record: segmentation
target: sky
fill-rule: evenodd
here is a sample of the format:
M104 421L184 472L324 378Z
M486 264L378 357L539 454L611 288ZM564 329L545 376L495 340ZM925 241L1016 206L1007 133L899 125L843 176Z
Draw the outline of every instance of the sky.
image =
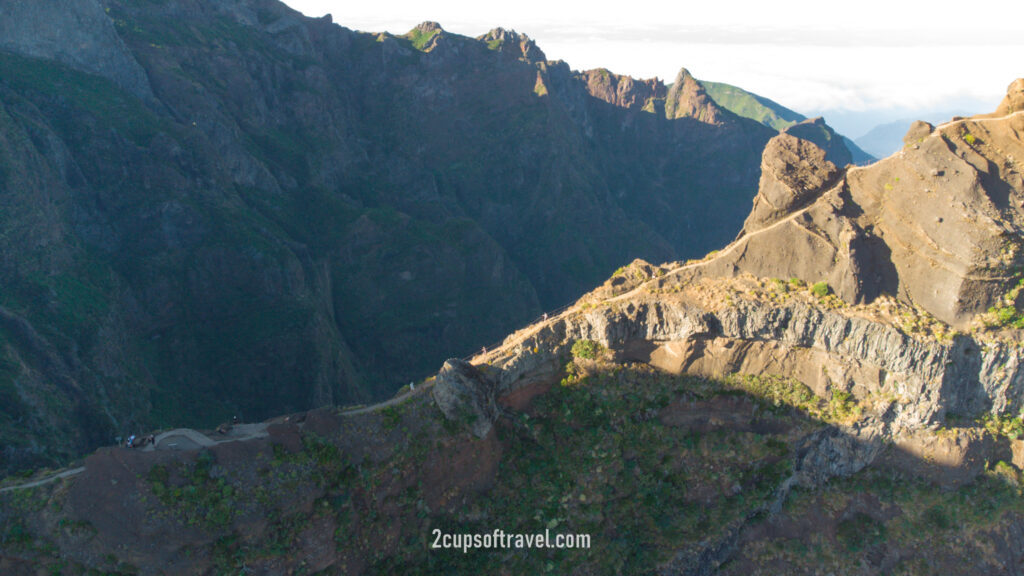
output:
M577 71L601 67L620 74L672 81L682 66L699 79L729 83L769 98L808 116L822 115L839 130L855 139L879 123L906 118L945 119L945 115L989 112L997 106L1011 80L1024 75L1024 2L1017 0L928 1L868 0L838 4L804 0L669 2L558 2L550 0L517 0L513 2L481 2L390 0L357 3L350 0L284 0L288 5L312 17L332 13L334 22L355 30L403 34L422 21L437 21L447 31L476 37L498 26L529 35L551 60L562 59Z

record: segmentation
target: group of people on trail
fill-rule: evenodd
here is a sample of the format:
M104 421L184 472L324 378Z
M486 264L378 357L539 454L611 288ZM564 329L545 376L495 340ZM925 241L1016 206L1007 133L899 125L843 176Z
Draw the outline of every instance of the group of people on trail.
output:
M155 444L155 436L151 434L150 435L142 436L130 435L124 444L124 447L129 448L140 448L150 444Z

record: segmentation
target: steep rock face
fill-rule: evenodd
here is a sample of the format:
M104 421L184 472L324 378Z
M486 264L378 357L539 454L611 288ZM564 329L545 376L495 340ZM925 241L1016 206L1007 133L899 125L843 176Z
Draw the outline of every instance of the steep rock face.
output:
M964 328L976 315L997 304L1018 279L1014 271L1024 263L1021 238L1024 227L1024 183L1019 162L1024 146L1019 136L1024 120L1018 112L957 120L931 129L926 124L913 127L904 151L870 166L850 168L810 205L790 201L788 211L766 211L765 198L776 194L778 179L764 176L748 231L706 265L692 269L693 277L731 275L748 272L760 277L799 278L809 282L825 281L847 303L870 302L880 294L890 294L924 309L941 320ZM794 190L787 198L799 197Z
M532 63L541 63L547 60L545 53L538 47L536 43L525 34L521 34L512 30L508 30L498 27L477 39L485 42L490 49L510 54L517 58L521 58Z
M431 391L434 402L449 420L464 421L478 438L484 438L490 431L498 415L494 384L485 374L469 363L458 359L449 359L435 378Z
M48 2L9 1L0 6L0 48L32 57L57 60L78 69L108 78L129 92L141 98L148 98L152 96L144 70L133 57L117 34L101 3L96 0L60 0Z
M1005 116L1017 112L1024 111L1024 78L1017 79L1008 87L1006 96L1000 104L995 113L996 116Z
M0 304L11 319L0 330L0 435L4 442L4 468L55 463L85 449L143 429L183 425L212 426L236 415L253 419L324 404L366 401L428 374L444 358L464 355L548 309L561 306L637 255L657 262L702 253L734 236L756 183L761 149L774 132L749 121L717 125L645 112L630 95L648 90L659 100L660 83L619 78L625 99L611 103L588 92L586 80L563 63L550 62L526 36L499 30L480 40L454 35L429 22L401 37L355 33L324 19L310 19L273 0L80 1L57 3L5 3L2 37L13 42L0 52L0 271L5 290Z
M809 141L785 132L771 140L765 148L762 159L761 177L753 208L740 235L746 234L768 226L810 203L835 183L839 172L835 165L826 159L826 151Z
M724 122L733 121L738 117L726 110L719 107L707 93L704 88L684 67L679 72L667 95L666 104L666 113L669 118L677 118L688 117L712 124L719 124Z
M656 79L642 80L635 80L631 77L614 74L605 69L597 69L584 72L580 75L586 84L588 93L593 96L618 107L630 109L641 109L654 113L662 113L664 109L664 100L667 93L667 89L664 84Z
M599 341L623 359L647 362L666 370L719 378L733 373L781 375L797 379L825 398L836 390L847 391L859 399L876 402L880 420L888 434L904 434L942 422L947 413L974 419L988 413L1018 412L1024 405L1024 351L1012 344L985 342L962 335L947 343L915 339L886 324L800 304L777 306L748 300L712 311L683 298L640 297L625 299L614 305L575 311L511 336L501 349L485 357L497 369L498 395L508 394L535 382L553 379L561 372L562 360L575 341L586 339Z

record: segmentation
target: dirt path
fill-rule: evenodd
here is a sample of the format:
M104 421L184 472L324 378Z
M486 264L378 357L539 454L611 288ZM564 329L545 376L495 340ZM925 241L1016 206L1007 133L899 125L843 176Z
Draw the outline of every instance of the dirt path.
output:
M677 275L682 272L707 266L719 259L730 254L740 247L748 243L750 239L791 222L815 206L813 203L768 226L748 234L734 241L718 252L710 259L683 265L669 271L664 275L644 282L627 292L605 300L601 303L611 303L635 297L655 282L661 281L673 275ZM535 334L543 328L577 311L577 307L574 303L556 315L551 316L546 320L529 326L514 334L511 340L507 340L493 350L474 356L471 360L472 364L488 363L499 357L509 348L519 344L527 338ZM864 167L852 167L847 170L847 175L856 171L864 169Z
M351 416L373 412L392 406L398 405L406 402L425 393L434 384L422 384L410 392L383 402L369 406L348 409L341 412L342 416Z
M0 493L16 490L32 488L53 482L59 479L70 477L81 473L85 471L85 467L80 467L63 471L42 479L18 485L7 487L0 489Z

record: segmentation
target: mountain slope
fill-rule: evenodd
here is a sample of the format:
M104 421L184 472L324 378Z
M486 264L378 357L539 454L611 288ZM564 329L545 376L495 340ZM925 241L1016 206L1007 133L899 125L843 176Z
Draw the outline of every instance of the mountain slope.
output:
M794 124L804 121L806 117L779 104L767 98L749 92L738 87L723 83L702 80L700 83L716 103L741 116L752 119L780 131Z
M757 178L760 154L773 131L724 111L696 92L672 93L673 105L701 117L666 111L667 87L619 77L622 99L614 99L591 74L551 61L527 37L498 29L479 39L461 37L427 22L403 37L352 32L325 19L308 19L273 0L239 0L147 2L68 0L60 5L4 7L4 51L0 53L0 183L2 187L0 377L3 469L55 463L143 428L214 425L235 415L258 420L282 411L377 398L426 375L446 357L466 355L549 309L563 305L636 256L659 260L699 255L734 236ZM656 93L647 111L634 94Z
M996 113L910 130L906 152L865 168L838 168L815 143L784 132L765 147L761 185L740 239L701 260L653 266L637 259L569 308L516 332L470 361L449 359L434 378L387 403L352 410L322 409L216 432L170 431L143 449L105 448L88 457L81 468L0 489L0 568L17 574L42 568L157 573L165 567L184 573L283 572L298 568L327 573L477 574L492 566L496 554L510 573L685 574L947 573L1004 574L1018 571L1024 522L1022 425L1021 262L1016 245L1024 235L1024 182L1015 160L1024 152L1024 80L1018 80ZM963 287L1002 276L1004 292L976 291L980 310L988 305L1012 312L984 312L957 328L935 317L964 307ZM548 550L498 544L504 534L586 535L591 546ZM952 199L961 216L942 216L954 229L947 237L924 225L936 198ZM916 270L934 265L950 277L931 301ZM443 536L490 535L488 549L445 548ZM936 244L928 250L908 244L907 236L925 234ZM970 257L989 266L964 278L954 268L971 266ZM934 253L949 252L954 239L967 245L940 263ZM866 243L856 227L871 221L874 240ZM935 188L924 189L918 179L940 178ZM878 284L888 271L898 282Z
M713 100L719 105L740 116L754 120L781 132L793 125L807 121L806 117L775 102L732 85L701 80L700 83ZM849 151L852 163L859 165L867 164L889 154L868 153L852 140L840 134L840 139Z

